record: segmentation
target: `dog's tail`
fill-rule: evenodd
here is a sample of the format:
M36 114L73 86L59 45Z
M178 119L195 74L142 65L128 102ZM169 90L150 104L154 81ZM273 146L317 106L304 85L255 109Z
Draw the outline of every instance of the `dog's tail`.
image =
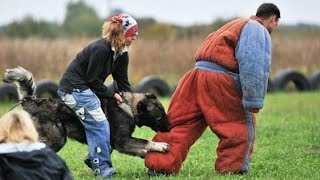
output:
M3 80L6 83L15 83L17 87L18 97L19 95L19 100L21 100L27 97L35 98L36 96L36 87L33 76L31 72L19 66L18 67L10 69L6 69L6 71Z

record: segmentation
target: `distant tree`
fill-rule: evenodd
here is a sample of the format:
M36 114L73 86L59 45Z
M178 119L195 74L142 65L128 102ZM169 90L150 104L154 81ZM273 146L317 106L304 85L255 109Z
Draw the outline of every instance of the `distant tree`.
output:
M149 39L155 39L170 40L175 39L177 36L177 32L175 27L170 24L160 23L156 23L151 25L150 25L146 27L145 28L143 32L143 37Z
M137 21L140 29L141 28L143 30L145 28L152 25L157 24L157 21L153 18L145 17L147 18L137 18Z
M69 2L67 6L67 11L66 16L63 23L63 28L68 35L75 36L83 35L88 36L99 36L101 33L101 28L103 21L104 20L100 19L94 9L86 4L81 0L82 1L76 2Z
M230 19L218 18L210 25L215 29L218 29L233 19L234 18Z
M49 23L45 21L40 20L38 21L34 19L30 16L25 16L22 20L18 21L15 21L2 28L2 33L10 37L16 37L25 38L29 36L33 36L44 37L53 38L58 36L59 32L59 27L57 24L53 23Z

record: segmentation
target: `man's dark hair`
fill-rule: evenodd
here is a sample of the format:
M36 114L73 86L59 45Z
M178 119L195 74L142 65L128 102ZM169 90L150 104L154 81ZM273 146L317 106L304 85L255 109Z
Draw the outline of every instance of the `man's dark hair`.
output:
M257 10L256 15L257 16L264 19L268 18L274 15L275 15L278 20L280 17L280 11L276 5L272 3L264 3L260 5Z

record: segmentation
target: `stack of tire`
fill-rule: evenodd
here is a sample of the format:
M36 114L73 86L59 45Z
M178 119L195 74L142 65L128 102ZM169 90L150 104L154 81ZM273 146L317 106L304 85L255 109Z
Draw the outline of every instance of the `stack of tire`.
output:
M308 77L305 76L301 73L295 70L291 69L286 69L279 71L275 76L273 82L271 82L272 86L273 87L269 89L272 91L288 91L290 87L288 87L290 84L294 86L294 90L303 91L315 90L319 90L320 88L320 71L317 71L312 74Z
M268 92L281 91L286 91L295 90L299 91L320 90L320 71L313 72L308 78L298 71L291 69L285 69L278 72L275 76L273 80L269 79L268 82ZM133 91L144 93L149 92L154 94L160 97L167 97L171 95L175 88L176 87L170 88L166 81L156 76L146 76L140 81L138 85ZM37 92L36 90L37 97L45 98L49 97L56 98L58 97L57 91L59 86L54 82L50 80L45 79L36 82L37 88ZM17 101L18 97L15 85L11 84L2 84L0 87L0 101L7 101L5 100L13 101Z
M154 76L148 76L144 78L143 78L138 85L134 90L134 91L144 93L150 92L160 97L164 97L172 95L171 94L171 89L169 85L165 81L158 77ZM36 94L38 98L57 98L58 96L57 92L58 88L58 84L50 80L44 79L46 80L40 80L36 82ZM0 86L0 101L18 101L18 96L15 85L13 84L3 84L1 85ZM109 88L112 88L112 85L108 85Z
M167 82L156 76L146 76L140 81L136 89L134 90L137 92L145 93L148 92L155 94L156 96L160 96L164 97L166 96L170 96L172 92L170 87L167 83Z
M320 71L315 72L308 77L307 77L298 71L293 69L285 69L280 71L275 75L274 80L268 79L268 87L267 92L280 91L288 91L292 90L303 91L316 90L320 90ZM170 96L176 87L171 89L169 85L163 80L158 77L154 76L147 76L141 80L135 91L142 92L150 92L160 96ZM291 85L292 87L288 87Z
M36 93L37 97L45 98L49 97L53 98L57 98L58 96L57 92L58 88L58 85L54 82L50 80L44 79L45 80L40 80L36 82L36 88L37 86ZM16 88L14 84L4 84L0 85L0 101L16 101L18 100L18 96Z

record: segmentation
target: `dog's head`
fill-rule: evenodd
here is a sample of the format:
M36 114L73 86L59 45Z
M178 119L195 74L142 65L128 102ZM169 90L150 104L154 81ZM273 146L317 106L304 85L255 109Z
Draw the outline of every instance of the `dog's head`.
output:
M38 140L38 133L29 113L23 110L12 110L3 115L0 119L0 142L9 143L19 143L25 141L30 143L39 141Z
M143 98L137 103L138 126L147 126L151 128L152 130L157 131L165 132L169 131L169 124L164 107L155 95L151 93L145 93Z

